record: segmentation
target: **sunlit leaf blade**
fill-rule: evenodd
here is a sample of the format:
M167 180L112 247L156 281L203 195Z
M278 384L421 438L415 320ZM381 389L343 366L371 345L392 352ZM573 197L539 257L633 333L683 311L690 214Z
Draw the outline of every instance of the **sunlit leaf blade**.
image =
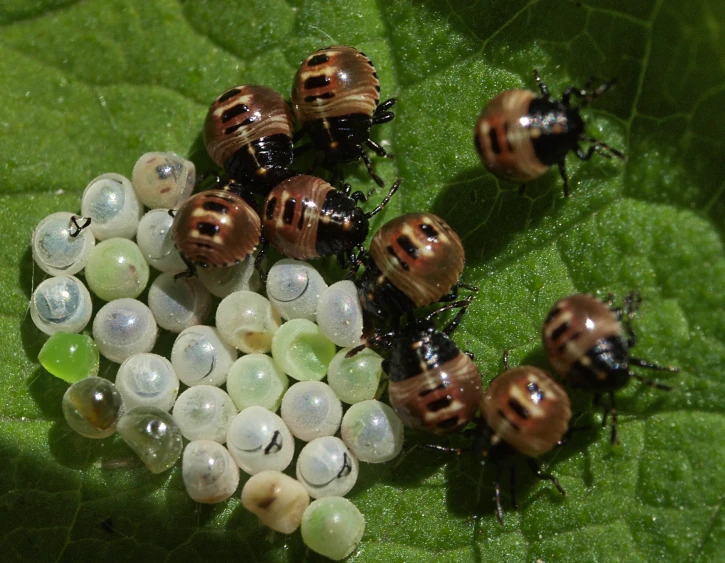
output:
M0 352L0 558L7 561L166 560L318 561L322 558L306 551L298 533L285 537L268 532L235 499L215 507L197 505L185 496L179 469L151 476L117 438L95 443L72 434L63 419L59 402L66 386L41 369L36 357L44 338L27 316L27 299L44 274L34 267L28 246L32 229L43 216L58 210L77 211L82 188L96 175L111 171L129 175L136 158L150 150L172 150L192 157L202 170L211 166L199 136L207 105L226 88L242 82L266 84L287 95L298 63L315 48L346 43L364 50L376 64L385 97L397 96L396 119L374 135L396 158L374 163L385 180L403 177L401 192L374 226L402 211L431 210L445 218L463 238L467 253L465 280L481 290L456 338L460 346L475 353L486 382L501 370L501 351L511 349L511 360L547 366L540 342L540 323L554 300L573 291L623 294L637 288L645 299L635 326L638 332L637 355L683 368L679 374L653 374L675 388L668 394L633 384L619 395L621 447L612 448L586 393L575 393L578 424L592 426L541 461L558 477L569 495L563 499L549 484L536 482L521 465L517 492L519 511L507 510L504 528L495 521L492 499L493 467L482 472L477 460L414 448L400 464L365 465L351 498L367 517L367 531L352 561L464 562L469 561L712 561L723 557L725 526L722 509L725 487L725 221L725 150L725 4L717 0L601 0L573 2L558 0L413 1L269 0L233 1L7 0L0 7L0 221L4 231L0 253L0 330L7 339ZM534 86L535 67L555 94L592 76L618 84L585 112L590 133L625 151L628 160L567 161L572 197L565 201L556 171L527 186L525 195L484 171L472 146L472 127L483 104L502 89ZM362 167L350 167L347 177L362 189L373 187ZM506 484L503 505L512 508Z

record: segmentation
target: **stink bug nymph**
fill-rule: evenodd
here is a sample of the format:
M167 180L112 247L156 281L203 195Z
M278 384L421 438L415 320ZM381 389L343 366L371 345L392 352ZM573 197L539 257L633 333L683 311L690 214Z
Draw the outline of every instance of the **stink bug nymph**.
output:
M497 519L503 525L503 510L501 501L500 482L501 469L508 464L510 468L511 502L516 509L515 478L515 460L518 455L525 455L528 466L538 479L551 481L562 495L567 495L557 479L551 474L543 472L534 458L541 456L561 444L569 429L568 425L571 417L571 403L566 391L544 371L534 366L520 366L509 370L506 354L504 357L505 371L493 379L484 393L480 404L481 416L476 419L475 437L469 451L481 456L485 462L493 462L497 468L494 486ZM429 448L448 452L463 453L464 450L430 444Z
M184 201L175 214L172 226L172 238L182 258L192 272L196 266L207 268L224 267L239 263L253 253L261 240L261 221L257 213L242 196L243 188L234 182L230 182L222 189L214 189L201 192Z
M401 183L400 179L395 182L382 202L375 209L366 213L357 205L368 198L360 191L351 194L351 188L348 184L343 191L337 190L320 178L306 175L296 175L282 182L271 190L264 205L263 226L266 240L285 256L301 260L336 255L341 265L349 264L354 251L360 252L369 229L369 219L384 209Z
M211 159L227 173L229 177L244 184L255 191L265 193L273 186L293 174L289 169L293 159L293 142L294 127L290 109L280 94L268 87L253 85L241 85L230 89L219 96L210 106L204 126L204 142Z
M571 403L566 391L544 371L534 366L520 366L509 370L505 361L506 371L493 379L484 393L481 408L482 417L473 446L473 450L497 463L497 474L501 463L517 452L526 456L528 465L537 478L551 481L562 495L567 494L554 476L542 471L534 459L550 451L561 442L567 432L571 413ZM496 514L499 522L503 523L499 476L497 475L495 487ZM516 508L514 465L511 465L511 495L513 503Z
M669 391L671 387L652 381L631 370L632 366L664 371L677 372L677 368L663 366L630 356L629 352L636 342L631 323L640 301L638 296L632 295L626 297L624 311L614 310L605 303L589 295L577 294L559 300L548 313L543 326L543 341L549 361L557 373L573 386L588 389L595 393L595 404L599 403L602 394L609 394L609 406L605 408L603 422L605 426L608 414L612 417L611 442L616 443L617 417L615 391L624 387L632 377L654 388ZM623 324L618 317L623 317Z
M542 95L538 96L533 91L519 89L504 91L493 98L483 110L476 124L474 138L475 146L484 165L496 176L515 183L525 183L539 178L553 165L557 165L562 178L565 197L569 195L565 159L569 151L573 151L580 160L587 161L596 153L607 158L616 157L624 160L624 155L619 151L585 134L585 124L579 111L613 86L614 81L609 81L592 90L589 82L582 90L572 86L565 89L560 100L556 100L550 95L548 87L540 79L538 71L533 72ZM572 96L582 100L574 107L571 100ZM591 143L587 150L581 148L580 143Z
M358 291L362 307L376 318L398 318L405 313L447 298L450 291L454 297L458 287L466 287L458 281L464 266L464 250L460 239L453 229L441 218L433 214L418 212L397 217L383 225L376 233L371 242L369 252L361 254L353 268L354 273L360 264L365 264L365 269L358 283Z
M292 106L295 116L311 139L314 147L321 153L318 159L325 166L333 170L338 163L352 162L362 159L370 175L380 187L384 182L374 173L364 145L382 157L387 156L386 150L370 138L371 126L389 122L395 115L389 110L395 103L395 97L379 104L380 90L377 72L369 58L359 50L346 46L333 46L318 50L304 60L296 74L292 91Z
M363 345L350 351L349 357L366 346L390 349L389 359L384 360L382 366L389 379L388 388L390 403L406 426L439 435L448 434L462 428L472 420L481 403L481 376L471 357L458 348L451 338L451 334L459 324L474 296L470 296L464 300L444 306L421 319L411 319L405 328L371 338ZM455 318L442 330L436 330L433 321L434 316L455 308L460 309Z

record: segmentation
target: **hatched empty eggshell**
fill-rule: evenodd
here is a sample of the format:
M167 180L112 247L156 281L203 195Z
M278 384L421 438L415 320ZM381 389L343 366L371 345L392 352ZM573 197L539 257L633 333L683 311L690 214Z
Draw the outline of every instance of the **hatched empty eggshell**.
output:
M307 262L290 259L282 259L273 265L268 274L266 285L267 295L271 303L285 320L300 318L315 321L315 314L320 296L328 286L317 270Z
M38 329L49 335L59 331L77 333L83 330L91 319L92 311L92 303L89 291L79 279L73 276L57 276L46 279L38 285L31 297L30 312L31 318Z
M312 498L320 498L330 496L345 496L354 486L358 477L358 462L341 439L333 436L324 436L313 440L304 446L298 457L296 467L296 477L306 489Z
M97 313L92 326L93 337L100 353L109 360L120 363L132 355L151 351L155 344L158 332L157 324L149 308L143 303L135 299L125 298L112 301L103 306Z
M237 358L237 350L222 340L217 330L213 327L202 325L196 325L183 330L176 339L173 345L170 358L179 380L188 386L203 385L209 385L220 386L225 383L229 369Z
M171 229L173 222L173 218L170 214L168 209L152 209L142 217L137 230L136 241L143 255L151 267L163 272L182 272L188 269L175 246L171 237Z
M117 373L115 382L118 389L124 399L124 403L129 410L138 406L153 406L168 412L173 406L179 391L179 380L171 363L168 359L159 355L150 353L139 353L124 360Z
M335 354L336 350L335 346L322 332L316 324L305 319L293 319L283 324L275 334L272 343L272 356L280 367L291 377L300 381L315 380L320 380L326 376L328 366Z
M265 408L273 412L279 408L283 396L289 385L287 376L270 356L263 354L248 354L237 359L231 367L228 374L226 383L227 391L237 407L241 411L248 407L257 405Z
M248 354L270 352L272 339L281 322L279 315L272 307L268 299L256 293L249 291L237 291L224 298L218 307L216 315L216 325L219 332L224 341L241 351Z
M212 306L211 297L208 291L196 277L181 277L177 279L172 272L165 272L158 276L150 286L148 294L148 305L154 316L159 326L173 333L178 333L191 326L203 324L208 317Z
M342 406L341 402L329 385L320 381L301 381L291 386L284 395L281 407L281 416L294 436L304 441L309 441L324 436L331 436L337 432L342 418Z
M333 284L322 293L319 300L316 313L317 323L324 334L337 345L343 347L354 347L360 345L362 341L363 325L363 311L355 284L349 280L344 280Z
M169 208L176 207L179 203L188 198L193 189L196 177L194 164L172 152L150 152L141 156L133 168L132 177L133 187L140 201L148 208Z
M83 192L81 204L81 211L84 216L91 218L90 228L97 240L103 240L116 237L130 239L134 237L143 212L143 208L130 182L126 177L115 173L106 173L91 180Z
M301 530L303 541L310 549L333 560L342 560L354 551L363 536L365 527L365 519L361 512L345 497L329 496L313 501L305 511L302 519Z
M252 475L268 469L282 471L289 465L294 455L294 439L281 417L259 406L251 406L239 413L229 426L227 434L227 448L239 467L247 473Z
M375 398L380 382L382 374L382 357L370 348L365 348L350 358L346 357L353 348L344 348L335 355L329 366L327 379L329 385L343 403L354 404L361 401Z
M96 240L90 228L83 228L79 233L79 227L84 225L87 219L68 212L57 212L46 217L38 224L33 232L31 244L33 258L37 265L45 272L51 275L72 275L78 273L85 267Z
M184 437L190 440L209 440L221 443L226 441L228 427L238 412L232 400L224 390L210 385L198 385L185 390L180 394L174 405L172 414Z
M241 262L237 264L222 268L199 268L197 271L197 276L212 295L220 298L224 298L237 291L251 291L256 292L261 286L259 274L254 264L258 251ZM266 258L261 261L260 267L263 268L266 262Z
M170 414L157 408L142 406L127 411L118 422L117 431L126 444L133 449L149 470L153 473L160 473L172 467L181 455L183 446L182 433Z
M247 481L242 490L242 503L245 508L256 515L262 523L273 530L285 534L289 534L293 532L299 527L304 513L310 502L310 496L300 482L277 470L265 470L254 475Z
M197 502L211 504L222 502L232 496L236 490L240 479L240 470L227 450L224 446L216 442L208 440L196 440L190 442L184 450L182 458L182 474L185 487L190 497Z

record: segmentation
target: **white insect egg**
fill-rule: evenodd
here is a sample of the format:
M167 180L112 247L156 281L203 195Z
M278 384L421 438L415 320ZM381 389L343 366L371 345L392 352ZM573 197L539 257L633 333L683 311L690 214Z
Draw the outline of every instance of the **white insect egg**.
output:
M79 233L79 227L83 226L87 219L68 212L57 212L46 217L39 223L33 232L31 245L33 258L37 265L45 272L51 275L72 275L78 273L85 267L95 243L95 237L89 228L83 228Z
M354 347L362 343L363 321L363 311L355 284L349 280L344 280L333 284L320 296L316 313L317 323L324 334L337 345L343 347Z
M284 319L290 319L303 318L314 322L318 302L321 294L328 287L324 280L317 270L307 262L290 259L282 259L273 265L268 274L266 286L267 295L271 303Z
M140 353L127 358L121 365L116 376L116 386L123 397L127 410L140 406L152 406L165 411L170 411L178 395L180 383L171 362L167 359L156 354L148 353Z
M188 386L203 385L220 386L225 383L229 369L237 358L237 352L235 348L223 341L215 328L203 325L196 325L183 330L176 339L173 345L171 353L171 361L180 380Z
M350 358L345 357L352 348L343 348L333 358L328 368L327 382L343 403L353 404L374 398L378 389L382 374L382 357L370 348L365 348Z
M224 341L247 354L270 352L272 339L281 323L279 315L272 307L268 299L256 293L249 291L238 291L229 295L222 300L217 309L216 318L216 325L219 332Z
M141 156L134 166L132 174L132 181L135 192L142 203L148 208L167 208L174 207L184 200L188 198L192 191L196 180L196 171L193 163L171 152L150 152Z
M173 418L179 426L184 437L190 440L210 440L221 443L225 442L228 427L238 412L233 402L226 392L217 387L206 385L199 385L190 388L181 393L177 399L172 412Z
M96 238L100 240L117 237L130 239L134 237L143 212L143 208L129 180L121 175L113 173L107 173L93 179L84 190L81 203L81 211L84 216L91 218L90 228Z
M379 401L373 400L367 400L352 405L345 414L342 420L341 431L342 438L345 443L359 460L370 463L381 463L391 460L399 454L402 448L404 435L404 428L403 423L391 407Z
M232 496L236 490L240 479L240 470L226 448L222 445L216 442L208 440L196 440L190 442L184 450L182 458L182 476L186 490L190 497L197 502L211 504L222 502Z
M239 291L251 291L255 292L259 290L261 286L259 274L254 265L257 253L253 254L238 264L222 268L198 268L197 273L199 278L212 295L223 299L232 293ZM261 261L260 267L263 269L266 263L266 258Z
M109 302L100 309L93 321L92 334L100 353L105 357L114 362L120 363L132 355L151 351L155 344L158 332L157 324L149 308L137 299L123 298Z
M282 399L281 416L294 436L304 441L309 441L324 436L331 436L338 430L342 417L342 403L328 384L318 381L303 381L294 384L287 391Z
M160 271L177 273L185 271L187 268L174 244L171 235L171 229L173 222L173 218L169 213L169 209L152 209L143 215L138 226L136 238L138 246L150 266Z
M171 332L178 333L191 326L204 324L211 311L211 296L201 282L195 277L181 277L177 279L172 272L165 272L158 276L150 286L148 296L148 304L159 326Z
M291 463L294 453L294 440L289 430L282 419L277 415L259 406L252 406L239 413L234 419L229 427L227 435L227 448L239 467L246 472L252 475L267 469L282 471Z
M250 477L243 487L241 499L244 507L257 516L262 523L273 530L286 534L291 534L299 527L305 510L310 504L310 496L300 482L277 470L264 470Z
M313 440L304 446L298 457L296 467L296 477L306 489L311 497L315 499L330 496L345 496L354 486L358 477L358 462L342 440L333 436L325 436Z
M49 335L59 331L77 333L83 330L90 320L92 313L92 303L90 293L82 282L74 276L58 276L47 279L40 283L33 293L31 299L30 312L32 320L38 329Z
M239 410L255 405L263 407L273 412L279 408L283 396L288 387L288 377L270 356L263 354L248 354L237 359L231 367L228 374L226 383L227 391Z

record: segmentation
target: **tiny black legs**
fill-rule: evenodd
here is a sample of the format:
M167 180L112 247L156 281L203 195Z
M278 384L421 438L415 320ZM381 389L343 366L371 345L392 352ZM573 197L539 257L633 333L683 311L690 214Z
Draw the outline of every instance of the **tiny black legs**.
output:
M496 476L494 484L494 500L496 507L496 516L498 521L501 526L504 522L503 517L503 509L501 501L500 480L500 475L501 471L499 466L497 466L496 471Z
M369 212L365 214L368 219L372 217L384 209L384 208L389 202L392 197L396 192L402 182L402 178L398 178L392 186L389 191L387 195L383 200L376 208Z
M538 69L534 69L534 76L538 86L544 98L549 99L550 97L550 93L548 87L541 79L539 75Z
M568 181L568 177L565 166L565 161L561 160L557 165L561 176L563 180L563 189L565 197L569 198Z
M566 492L560 484L557 478L551 474L543 472L534 459L530 458L527 461L527 462L531 470L538 479L551 481L552 483L563 496L566 496Z
M538 479L550 481L562 495L566 496L566 493L556 477L549 473L542 471L536 461L531 458L527 458L527 463L532 472ZM503 525L503 517L504 513L501 500L501 466L497 464L496 471L496 475L494 483L494 500L496 507L496 517L500 524ZM509 488L513 510L518 510L518 505L516 497L516 489L517 481L515 465L511 465L509 472L509 480L510 478Z
M379 104L378 105L372 117L372 121L373 125L377 125L391 121L395 116L393 112L387 111L396 103L397 99L395 98L391 98Z
M610 443L613 445L617 443L617 429L618 415L616 407L614 390L609 392L610 402L608 406L603 406L601 400L601 394L595 394L594 399L594 406L602 406L604 408L602 420L602 428L606 427L608 418L611 417L611 428Z

